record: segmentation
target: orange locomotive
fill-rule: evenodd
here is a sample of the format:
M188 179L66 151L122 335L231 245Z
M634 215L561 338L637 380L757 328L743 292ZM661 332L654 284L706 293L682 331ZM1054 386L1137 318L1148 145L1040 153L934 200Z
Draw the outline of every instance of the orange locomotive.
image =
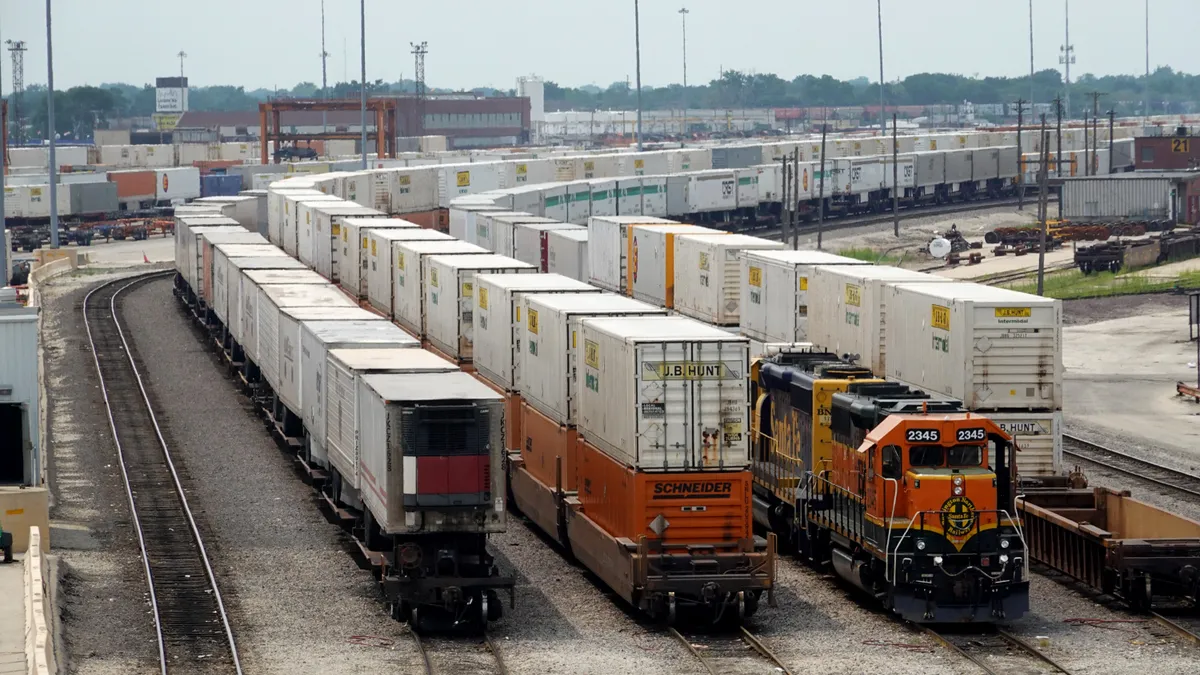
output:
M967 412L959 401L935 398L902 385L873 378L870 372L827 353L805 352L778 355L754 368L755 480L755 519L816 564L830 563L836 574L880 599L888 608L910 621L935 623L1016 619L1028 611L1028 566L1022 530L1013 507L1013 443L991 419Z

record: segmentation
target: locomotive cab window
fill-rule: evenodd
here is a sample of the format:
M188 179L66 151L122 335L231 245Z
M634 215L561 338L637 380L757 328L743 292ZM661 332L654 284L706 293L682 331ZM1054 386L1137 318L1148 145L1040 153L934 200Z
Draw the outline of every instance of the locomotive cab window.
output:
M882 474L885 479L900 479L903 472L902 468L901 449L895 445L890 445L882 448Z
M963 445L961 444L950 447L947 453L948 465L951 467L977 467L982 464L983 456L983 450L982 446L976 445Z
M912 467L939 467L943 465L944 459L943 447L934 445L915 445L910 447L909 452L909 462Z

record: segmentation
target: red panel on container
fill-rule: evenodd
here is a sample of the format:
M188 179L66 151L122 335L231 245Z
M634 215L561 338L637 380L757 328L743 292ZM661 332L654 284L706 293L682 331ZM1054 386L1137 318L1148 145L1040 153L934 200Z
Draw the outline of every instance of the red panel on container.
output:
M448 484L447 457L431 456L419 456L417 460L417 494L423 495L434 494L448 494Z
M540 234L540 271L544 273L548 272L548 232L542 231Z

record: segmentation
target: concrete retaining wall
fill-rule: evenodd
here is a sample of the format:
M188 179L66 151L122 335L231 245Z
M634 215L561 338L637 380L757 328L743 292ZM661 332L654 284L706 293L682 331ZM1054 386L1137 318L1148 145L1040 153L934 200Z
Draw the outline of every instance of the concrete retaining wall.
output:
M29 675L49 675L57 673L57 662L54 646L52 620L54 609L50 596L51 579L49 573L48 561L42 551L41 534L37 527L31 527L28 534L29 547L24 560L25 578L25 597L26 659Z

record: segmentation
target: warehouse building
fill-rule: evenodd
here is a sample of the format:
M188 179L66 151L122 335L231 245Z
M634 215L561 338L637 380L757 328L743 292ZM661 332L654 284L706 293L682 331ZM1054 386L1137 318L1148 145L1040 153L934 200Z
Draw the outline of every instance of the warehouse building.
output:
M1135 141L1136 171L1151 170L1166 171L1200 169L1200 136L1189 135L1185 126L1179 130L1186 133L1168 136L1138 136Z
M399 97L399 136L443 135L449 139L451 148L490 147L519 145L529 142L531 127L530 99L526 97L481 98L471 94L430 97L421 102L414 97ZM206 112L190 111L183 114L178 123L179 128L214 130L223 140L256 139L260 132L259 111L227 112ZM352 133L361 131L361 114L357 111L291 111L281 113L281 124L290 133L320 133L325 123L333 130ZM374 131L373 117L369 115L367 129Z

